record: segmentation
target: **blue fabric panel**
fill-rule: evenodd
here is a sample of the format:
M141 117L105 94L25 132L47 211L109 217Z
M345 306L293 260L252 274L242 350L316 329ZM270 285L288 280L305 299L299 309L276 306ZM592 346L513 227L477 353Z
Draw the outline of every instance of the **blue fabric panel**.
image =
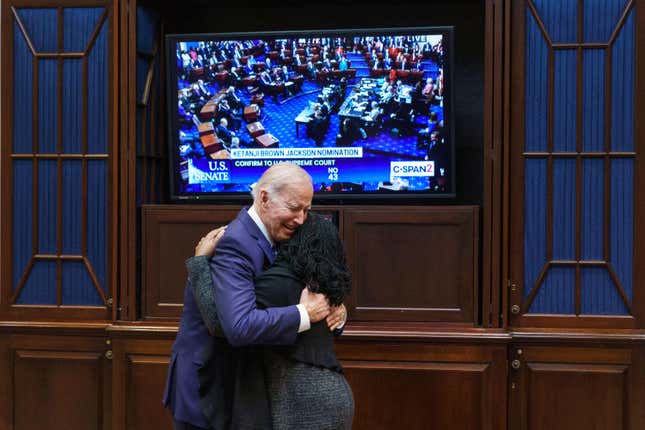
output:
M553 163L553 254L553 258L557 260L574 260L576 257L575 253L576 245L575 241L576 223L576 160L572 159L556 159Z
M108 118L108 65L107 20L104 24L88 57L88 153L93 154L97 153L104 154L108 152L107 144Z
M605 116L604 112L605 106L605 51L598 49L585 49L583 52L583 72L582 127L582 139L583 151L587 152L600 151L604 151L604 146Z
M36 9L28 8L18 8L17 12L20 19L24 25L26 31L37 53L53 52L57 52L58 46L58 15L57 8L40 8Z
M608 42L611 35L626 5L627 0L583 0L583 38L584 42Z
M105 8L64 8L63 13L64 31L63 40L64 52L84 52L90 41L91 37Z
M63 140L63 152L79 154L82 152L82 111L83 107L82 98L82 60L78 59L64 59L63 64L63 128L62 132Z
M545 159L526 159L525 164L525 217L524 240L524 271L525 275L524 284L524 292L527 296L531 287L536 281L546 261L546 182L547 164Z
M577 111L576 78L576 51L572 50L566 50L562 51L555 51L554 60L554 152L576 152L576 136L577 122L576 115Z
M569 43L576 42L577 37L577 6L578 0L560 0L556 1L550 0L534 0L533 2L540 17L551 39L555 43Z
M596 315L627 315L628 313L606 268L602 267L581 268L581 314Z
M572 267L551 267L546 276L543 283L532 304L528 313L555 314L575 314L574 296L575 276L575 269Z
M582 159L582 204L581 247L583 260L604 260L603 250L604 218L604 159Z
M154 10L137 5L137 50L141 52L152 53L157 24L159 19L158 13Z
M13 153L31 153L33 148L33 123L32 119L33 107L33 62L34 60L25 40L16 23L14 23L14 52L13 65L14 71L13 94Z
M38 79L39 83L38 94L38 148L40 153L57 153L58 123L58 68L56 59L40 59L38 63L39 64Z
M107 162L104 160L88 160L88 185L87 196L88 200L87 215L87 256L100 284L105 292L107 260L107 179L108 179L106 166Z
M80 160L65 160L62 167L63 179L63 206L62 210L63 224L63 245L62 250L63 254L68 254L81 255L81 238L82 186L83 177L82 174L82 165Z
M44 261L40 260L35 262L33 267L30 272L24 287L21 291L16 301L16 304L28 304L57 305L56 291L57 287L56 283L57 275L57 263L54 261Z
M136 61L137 65L136 69L137 89L137 101L142 101L143 96L143 92L145 88L146 79L148 71L149 64L147 59L139 56Z
M32 255L32 242L33 236L32 225L33 209L32 200L33 162L30 160L14 160L13 163L13 229L12 227L13 239L12 255L13 261L13 288L14 292L20 279L23 274Z
M39 230L38 237L38 249L40 254L55 254L57 251L57 238L56 234L57 220L57 164L56 160L44 160L40 159L38 165L38 226Z
M620 283L628 298L632 299L633 269L634 261L633 257L634 209L634 159L612 159L611 164L611 204L610 227L610 261L613 265Z
M102 306L103 304L93 284L88 271L84 263L77 261L64 261L62 268L62 305Z
M635 63L634 59L635 51L634 18L634 9L629 14L624 26L621 31L612 48L612 59L611 140L612 151L634 151L634 108L635 86Z
M526 38L526 48L525 95L526 99L525 108L525 150L529 152L547 152L548 122L548 88L547 84L548 74L548 51L546 43L531 13L527 9Z
M156 176L150 178L156 184L152 198L148 203L160 203L162 200L162 188L164 184L163 180L165 172L161 166L165 166L166 165L161 163L165 160L152 160L156 167ZM158 100L161 93L160 65L160 61L156 61L153 84L155 88L155 92ZM156 138L151 148L151 153L160 153L160 138L164 132L159 128L156 132ZM152 106L156 120L157 125L163 117L162 112L163 107L161 103L157 102Z

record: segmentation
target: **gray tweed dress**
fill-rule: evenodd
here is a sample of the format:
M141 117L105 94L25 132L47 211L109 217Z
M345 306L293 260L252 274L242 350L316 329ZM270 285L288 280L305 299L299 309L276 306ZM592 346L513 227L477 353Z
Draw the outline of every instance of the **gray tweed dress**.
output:
M336 357L334 347L334 336L327 327L324 321L312 324L311 329L300 334L294 346L279 348L265 348L263 361L269 395L273 430L342 430L351 429L354 409L354 402L351 389L342 373L342 368ZM259 307L283 306L298 302L300 294L304 286L293 274L286 264L277 262L255 280L257 302Z
M332 370L294 361L278 353L266 353L265 370L267 378L273 430L342 430L351 429L354 407L352 392L346 380L342 374Z

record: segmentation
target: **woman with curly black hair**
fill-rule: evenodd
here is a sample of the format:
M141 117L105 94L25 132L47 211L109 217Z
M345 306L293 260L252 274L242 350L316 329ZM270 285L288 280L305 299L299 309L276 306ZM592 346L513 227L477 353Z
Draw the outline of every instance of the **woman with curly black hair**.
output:
M310 330L300 333L295 345L282 347L240 347L234 359L237 365L235 395L232 403L232 422L229 428L256 428L280 430L351 429L354 406L352 392L344 377L334 350L334 336L324 320L313 324ZM327 295L331 305L340 305L351 291L351 274L347 268L343 246L335 226L320 216L311 213L289 240L280 244L275 262L255 280L255 291L258 308L278 307L298 304L303 287ZM212 333L217 333L218 322L212 299L212 284L207 260L197 255L212 255L217 241L211 238L209 246L196 247L196 256L187 262L192 289L206 325ZM254 414L253 427L235 424L240 422L249 423L248 413ZM262 396L268 398L268 407L264 407ZM213 398L224 398L226 394L218 393Z

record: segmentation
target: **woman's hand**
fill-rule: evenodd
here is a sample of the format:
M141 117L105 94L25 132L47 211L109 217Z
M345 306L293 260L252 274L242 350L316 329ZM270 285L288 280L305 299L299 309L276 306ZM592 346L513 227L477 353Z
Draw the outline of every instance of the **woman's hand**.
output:
M195 248L195 256L207 256L211 257L214 253L217 244L219 240L225 232L226 226L222 226L211 231L201 238Z
M326 322L330 330L333 331L340 327L344 326L347 317L345 305L341 304L338 306L331 306L331 312L326 318Z

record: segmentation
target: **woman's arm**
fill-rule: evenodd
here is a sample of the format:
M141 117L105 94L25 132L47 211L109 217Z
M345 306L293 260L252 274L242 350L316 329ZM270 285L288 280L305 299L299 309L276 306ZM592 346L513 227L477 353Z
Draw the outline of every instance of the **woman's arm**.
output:
M186 260L186 266L188 273L189 283L202 318L211 335L223 336L218 316L214 298L213 285L210 269L209 261L214 252L217 243L225 230L225 226L211 231L199 241L195 249L195 256Z

